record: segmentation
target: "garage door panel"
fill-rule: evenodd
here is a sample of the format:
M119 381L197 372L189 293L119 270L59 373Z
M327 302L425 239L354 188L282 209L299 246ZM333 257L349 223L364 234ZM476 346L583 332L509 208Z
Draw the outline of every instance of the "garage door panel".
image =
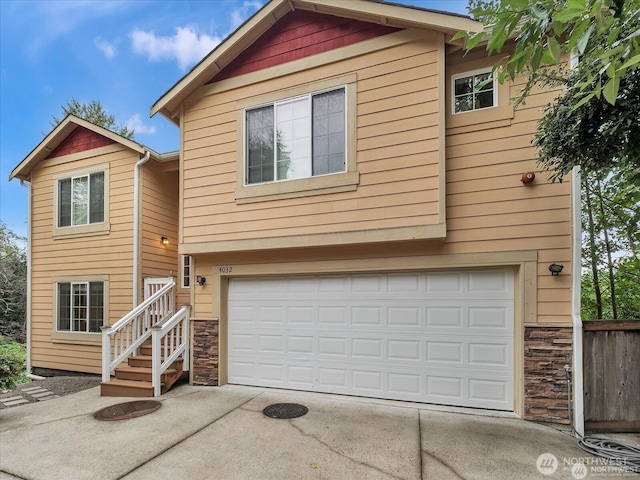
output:
M264 279L267 289L261 289L262 279L231 279L229 292L229 382L261 386L357 395L453 405L513 410L513 273L508 271L469 272L405 273L378 275L353 275L276 278Z

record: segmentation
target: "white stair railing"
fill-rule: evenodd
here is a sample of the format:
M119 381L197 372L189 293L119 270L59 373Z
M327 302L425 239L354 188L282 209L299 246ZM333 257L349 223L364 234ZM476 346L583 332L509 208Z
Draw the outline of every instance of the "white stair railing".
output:
M148 291L151 295L139 305L112 326L102 327L102 382L110 381L111 372L123 361L136 352L139 348L151 335L151 327L157 323L161 323L172 316L174 312L174 293L175 281L172 277L161 279L145 279L145 297ZM147 282L151 285L147 288Z
M154 396L161 396L161 375L177 360L182 358L183 364L183 371L189 371L189 334L190 306L183 306L178 312L165 322L156 324L152 328L152 380L154 392Z

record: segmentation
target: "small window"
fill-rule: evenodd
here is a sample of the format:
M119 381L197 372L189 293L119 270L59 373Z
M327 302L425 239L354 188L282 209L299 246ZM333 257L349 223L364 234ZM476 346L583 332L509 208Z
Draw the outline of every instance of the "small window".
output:
M100 223L104 222L105 211L104 178L104 172L97 172L89 175L75 176L58 180L58 227L68 227Z
M337 89L283 100L245 111L245 184L248 185L311 177L346 171L346 118L345 87Z
M104 282L59 282L57 286L57 331L68 332L97 333L104 324Z
M187 255L182 255L181 276L182 280L181 287L184 288L190 288L191 261L191 257Z
M452 97L453 105L451 110L455 113L460 113L482 109L497 106L496 90L495 81L491 70L484 70L452 76L452 79L454 95Z

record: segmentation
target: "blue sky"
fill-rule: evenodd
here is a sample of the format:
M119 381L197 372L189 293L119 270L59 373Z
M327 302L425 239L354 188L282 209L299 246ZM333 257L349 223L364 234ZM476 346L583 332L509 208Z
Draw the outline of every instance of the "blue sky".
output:
M108 113L114 115L118 124L135 129L135 140L161 153L178 149L178 129L161 115L149 119L149 110L152 104L222 40L263 5L267 0L196 0L190 1L100 0L0 0L0 218L11 230L24 237L27 233L27 191L17 180L7 181L11 170L27 156L52 129L52 116L62 117L61 107L74 97L81 102L99 101ZM466 13L467 0L396 0L394 2L459 13Z

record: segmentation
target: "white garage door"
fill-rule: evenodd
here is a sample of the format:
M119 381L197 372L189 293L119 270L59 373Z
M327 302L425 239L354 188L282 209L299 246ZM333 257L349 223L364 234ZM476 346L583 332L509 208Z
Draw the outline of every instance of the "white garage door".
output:
M228 378L229 383L473 407L513 411L513 272L505 270L436 273L412 273L299 277L231 279L229 287L229 337Z

